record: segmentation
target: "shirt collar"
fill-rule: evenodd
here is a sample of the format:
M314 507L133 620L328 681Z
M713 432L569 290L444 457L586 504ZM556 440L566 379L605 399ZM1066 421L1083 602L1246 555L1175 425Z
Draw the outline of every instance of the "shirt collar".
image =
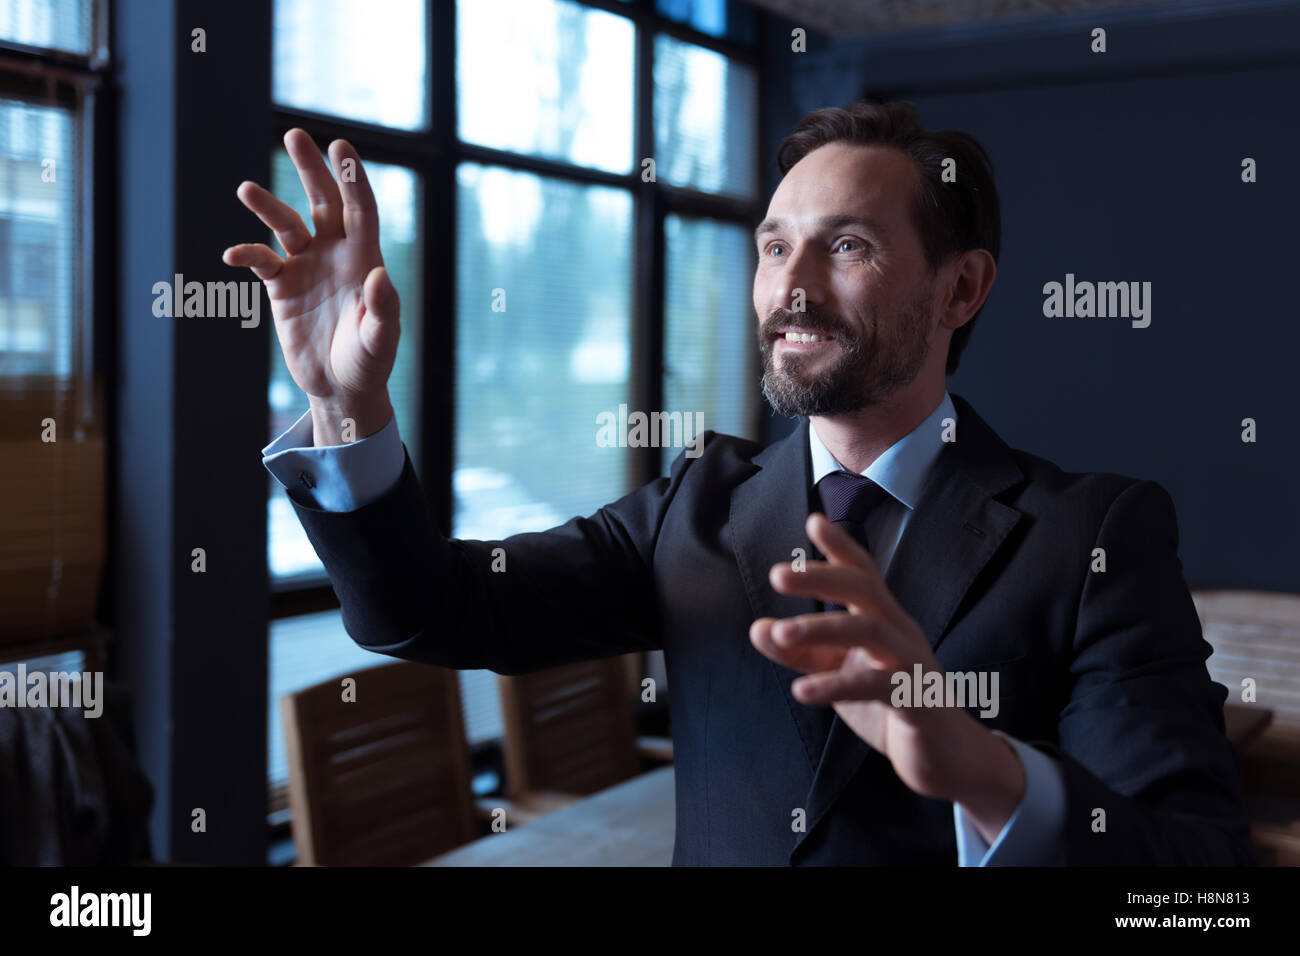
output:
M871 479L910 509L915 509L930 468L943 446L941 424L944 418L956 419L956 410L946 390L942 401L916 428L889 447L861 474ZM848 471L833 457L818 435L814 425L810 420L809 429L813 482L815 486L826 474L836 471Z

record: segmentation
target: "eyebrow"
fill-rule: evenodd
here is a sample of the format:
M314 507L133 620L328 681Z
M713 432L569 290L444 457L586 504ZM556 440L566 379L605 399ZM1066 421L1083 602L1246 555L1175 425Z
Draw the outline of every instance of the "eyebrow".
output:
M876 221L869 218L848 214L837 214L818 218L813 224L815 228L824 231L829 231L847 227L859 227L874 233L883 233L884 229ZM775 217L768 217L757 226L754 232L755 239L763 235L780 231L788 226L787 220Z

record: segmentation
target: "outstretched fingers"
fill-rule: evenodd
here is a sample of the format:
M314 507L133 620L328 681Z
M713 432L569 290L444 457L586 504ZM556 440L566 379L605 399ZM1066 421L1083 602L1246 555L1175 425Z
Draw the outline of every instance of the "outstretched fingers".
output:
M358 153L346 140L339 139L330 144L329 153L332 165L339 171L339 187L342 198L342 223L347 238L369 244L377 244L379 236L379 220L375 196Z
M260 279L265 281L275 278L284 264L284 260L264 243L244 243L225 249L222 258L224 263L233 267L247 267Z
M297 212L264 188L250 181L245 181L237 188L237 195L241 202L261 220L263 224L272 230L288 255L293 255L305 249L311 243L312 235Z
M872 667L865 652L857 651L849 654L840 668L800 677L792 683L791 690L796 699L808 706L827 705L840 701L888 701L892 692L893 678L889 671Z
M341 237L344 232L343 203L338 185L309 134L299 128L293 128L285 134L284 141L288 153L296 168L311 208L311 214L317 235L333 238Z
M901 609L890 593L878 566L870 554L843 529L832 522L822 513L815 512L810 514L805 527L811 541L827 558L832 566L855 569L864 597L877 606L895 613L901 613Z

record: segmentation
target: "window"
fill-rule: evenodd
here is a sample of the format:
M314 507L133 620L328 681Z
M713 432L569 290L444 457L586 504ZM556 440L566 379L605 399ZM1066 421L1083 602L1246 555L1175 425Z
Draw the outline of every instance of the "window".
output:
M624 174L633 168L633 146L635 31L632 23L622 16L556 0L460 0L457 5L457 96L459 136L464 142L564 161L580 166Z
M756 74L750 69L733 63L720 54L667 36L656 37L654 74L655 100L654 112L655 150L661 179L670 184L752 199L757 187L757 116L754 107L757 95Z
M401 431L441 529L454 536L489 540L551 527L600 507L659 475L682 448L604 447L597 416L621 407L700 415L704 427L756 438L758 404L750 232L758 219L758 87L755 10L733 0L638 0L624 4L550 0L396 1L384 17L369 16L351 0L276 0L273 83L280 132L301 125L324 147L335 137L349 138L363 157L378 192L385 257L402 294L402 348L391 388ZM268 521L278 620L271 626L271 781L281 783L278 695L384 659L356 649L342 628L331 594L282 488L272 481ZM494 674L463 671L460 682L470 745L490 742L502 732ZM305 400L288 379L276 344L270 398L273 436L306 410ZM276 193L304 212L302 192L276 141Z
M425 0L383 0L382 11L370 12L355 0L275 0L273 46L273 96L277 104L399 129L423 129L428 123Z
M65 644L93 633L105 549L104 442L101 387L94 360L96 242L93 227L95 105L108 68L99 37L103 23L102 5L91 1L9 0L0 6L0 462L0 568L1 644L37 657L52 640Z
M97 4L90 0L7 0L0 8L0 42L88 56L92 51Z
M666 410L701 414L704 427L724 433L753 437L754 392L757 380L757 351L750 295L741 295L751 282L753 263L751 232L740 225L672 214L665 221L666 262L664 404ZM662 464L665 474L679 450L665 447Z
M0 161L4 164L6 187L0 194L0 375L11 380L20 376L50 376L65 382L72 379L78 338L75 319L79 163L76 157L76 112L70 108L27 104L20 100L0 98Z
M729 39L745 45L751 45L757 40L757 18L755 9L737 0L654 0L656 10L665 17L691 27L710 36Z
M573 183L508 169L465 163L458 168L456 418L455 537L492 540L522 531L546 530L577 514L587 514L621 494L629 486L628 460L594 442L598 414L629 401L633 214L631 194L625 190Z

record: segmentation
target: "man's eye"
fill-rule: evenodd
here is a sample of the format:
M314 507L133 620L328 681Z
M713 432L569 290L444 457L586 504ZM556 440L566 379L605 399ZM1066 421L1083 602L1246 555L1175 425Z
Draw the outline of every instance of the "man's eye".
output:
M837 251L843 251L845 246L858 247L859 243L855 240L850 240L846 239L840 241L837 246Z
M778 245L774 245L768 248L769 255L773 256L782 255L783 253L783 247Z

